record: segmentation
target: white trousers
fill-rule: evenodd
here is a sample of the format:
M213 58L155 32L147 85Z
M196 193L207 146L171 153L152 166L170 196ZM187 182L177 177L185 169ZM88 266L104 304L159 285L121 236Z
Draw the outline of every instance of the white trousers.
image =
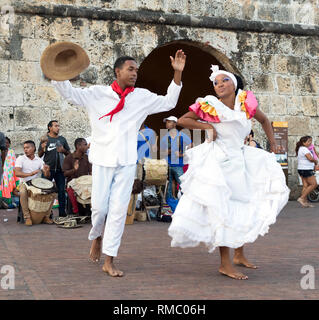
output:
M89 240L93 240L101 236L104 228L104 234L102 244L102 251L105 255L116 257L117 255L125 225L127 210L133 186L136 168L136 165L114 167L105 167L93 164L92 169L92 192L91 196L92 218L92 228L88 236Z

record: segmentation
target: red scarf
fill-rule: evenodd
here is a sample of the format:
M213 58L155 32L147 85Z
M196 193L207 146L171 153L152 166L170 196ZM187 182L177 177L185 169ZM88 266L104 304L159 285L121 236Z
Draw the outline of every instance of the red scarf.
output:
M121 99L120 100L116 107L110 112L107 114L106 114L99 118L99 120L107 116L111 116L110 121L111 123L114 114L118 113L120 111L124 108L125 100L125 98L129 93L134 91L134 87L128 87L123 91L116 81L114 81L111 86L112 89L118 94L119 94Z

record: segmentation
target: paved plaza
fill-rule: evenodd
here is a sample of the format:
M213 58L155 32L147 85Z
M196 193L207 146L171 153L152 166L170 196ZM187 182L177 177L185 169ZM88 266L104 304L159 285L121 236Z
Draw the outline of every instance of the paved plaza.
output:
M189 249L171 248L167 231L169 224L155 221L149 222L136 222L132 225L126 225L117 263L125 273L125 278L112 278L101 271L102 263L96 264L88 262L90 243L87 239L91 224L85 224L82 228L66 230L53 225L37 225L27 227L16 222L16 210L0 210L0 268L6 265L13 266L15 271L15 290L0 289L0 300L15 299L99 299L125 300L129 299L176 300L194 300L247 299L251 300L270 299L319 299L319 277L315 279L315 290L305 290L301 288L300 281L306 275L301 273L301 268L305 265L311 265L317 272L319 268L319 204L314 208L302 209L296 201L290 201L279 216L275 225L271 226L269 233L263 237L259 237L255 243L246 245L247 257L259 266L258 270L239 268L248 275L249 279L245 281L234 280L218 274L219 258L218 250L209 255L204 245ZM0 278L5 275L0 273Z

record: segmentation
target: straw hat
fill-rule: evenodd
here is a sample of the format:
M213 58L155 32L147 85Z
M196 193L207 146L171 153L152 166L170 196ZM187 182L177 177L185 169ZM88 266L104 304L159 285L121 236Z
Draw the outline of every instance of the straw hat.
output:
M41 57L40 64L43 72L47 78L58 81L69 80L75 77L88 67L90 63L89 59L85 51L81 47L76 44L69 42L57 42L52 44L45 49Z

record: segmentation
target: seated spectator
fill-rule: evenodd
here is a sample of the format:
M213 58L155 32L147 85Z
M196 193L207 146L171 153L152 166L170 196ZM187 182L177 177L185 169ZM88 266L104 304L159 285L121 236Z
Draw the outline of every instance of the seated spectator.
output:
M19 186L20 194L20 202L25 221L25 225L30 226L32 225L32 221L28 204L28 195L27 188L25 182L32 180L33 178L40 177L42 171L45 177L50 177L50 167L44 164L43 160L38 157L35 153L36 149L35 143L31 140L29 140L24 142L23 149L24 147L24 155L18 157L16 161L14 170L17 177L21 178L22 182ZM52 224L53 222L49 217L51 213L50 209L42 222L48 224Z
M2 199L0 199L10 206L12 203L13 205L12 199L14 191L19 184L19 180L16 176L14 170L16 160L16 156L14 150L10 148L11 143L10 139L6 136L6 156L3 168L3 177L2 182L0 186L0 195Z
M78 178L84 175L92 175L92 167L91 163L89 163L87 154L86 153L88 148L88 144L84 138L77 138L75 141L75 151L64 158L63 169L62 167L64 175L67 179L67 185L73 178ZM79 209L78 205L74 191L71 187L67 187L67 192L72 205L73 213L78 215Z

